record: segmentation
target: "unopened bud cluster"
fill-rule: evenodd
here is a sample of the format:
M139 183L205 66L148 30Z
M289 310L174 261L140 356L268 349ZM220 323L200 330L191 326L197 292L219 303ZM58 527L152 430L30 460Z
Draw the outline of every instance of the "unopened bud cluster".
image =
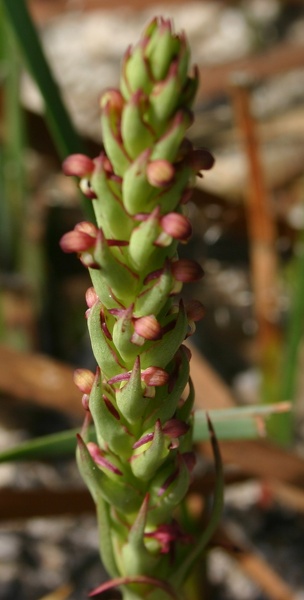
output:
M193 119L191 108L198 84L197 72L189 76L189 49L184 35L174 35L170 22L155 18L148 26L138 44L128 49L124 58L119 89L108 90L101 99L101 122L104 151L94 160L82 155L71 155L64 163L65 174L79 176L81 189L92 200L97 224L81 222L61 239L63 251L78 253L81 261L89 270L93 284L86 294L88 327L97 367L96 374L80 369L75 374L75 382L83 393L83 405L87 412L86 425L79 439L78 460L81 472L97 505L101 531L109 531L109 539L103 551L103 536L101 532L101 554L111 576L161 576L164 580L172 568L173 548L191 541L178 525L173 514L188 490L194 459L192 444L192 419L193 393L187 385L189 380L189 352L182 342L194 330L196 321L203 316L203 307L197 301L187 307L175 300L184 283L200 280L202 269L195 261L177 258L178 242L186 243L191 234L191 224L184 213L197 173L212 166L214 160L207 150L196 150L184 136ZM87 425L91 420L95 423L96 443L88 440ZM134 587L132 598L153 597L153 588L146 585L144 596L137 595Z

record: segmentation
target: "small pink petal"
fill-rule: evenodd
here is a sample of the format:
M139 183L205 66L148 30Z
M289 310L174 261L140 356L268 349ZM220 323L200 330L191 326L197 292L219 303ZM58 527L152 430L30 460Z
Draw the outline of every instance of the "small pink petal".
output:
M116 474L121 476L124 474L119 469L103 456L103 454L98 445L93 442L89 442L87 445L87 448L92 458L96 464L102 467L107 469Z
M142 437L136 442L133 444L132 448L135 449L140 447L153 440L154 436L154 434L155 433L151 432Z

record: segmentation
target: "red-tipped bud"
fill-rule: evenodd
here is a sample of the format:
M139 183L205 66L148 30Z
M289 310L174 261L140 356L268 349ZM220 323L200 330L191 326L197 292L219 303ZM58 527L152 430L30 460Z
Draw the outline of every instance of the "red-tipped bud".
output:
M164 385L168 382L169 378L169 374L163 369L159 367L154 367L152 366L142 371L142 378L146 385L151 386L160 386Z
M94 170L94 163L92 159L82 154L72 154L64 160L62 167L63 169L63 173L68 176L76 176L80 178L86 177L91 174Z
M171 438L177 438L185 434L189 429L189 425L183 421L173 418L166 422L162 428L163 433Z
M186 306L186 313L189 320L190 321L196 322L202 319L205 315L205 308L203 304L198 300L191 300Z
M160 224L163 230L170 236L175 239L182 241L188 240L192 233L192 229L190 221L183 214L172 212L167 214L161 218Z
M168 161L164 159L158 159L150 162L147 167L146 172L147 178L150 184L155 187L160 188L168 186L172 181L175 175L175 171L173 165Z
M203 170L209 170L213 167L214 163L214 158L208 150L204 148L199 148L192 151L188 156L188 161L192 168L195 173L197 173Z
M202 268L197 262L190 259L180 259L171 263L171 270L174 277L177 281L184 283L193 282L198 281L202 277L204 273Z
M147 340L159 340L162 336L162 331L161 326L157 320L154 315L149 315L134 320L134 328L136 333L141 336Z
M108 106L112 109L120 113L121 113L124 106L124 100L122 94L117 89L113 88L114 89L109 89L105 91L100 100L100 105L103 110L106 106Z
M65 234L64 234L60 241L60 245L62 250L67 253L71 253L75 252L78 253L87 250L93 246L92 240L91 236L79 231L74 230Z
M91 223L87 222L82 222L75 226L74 230L63 235L60 241L60 245L63 251L67 253L77 252L76 253L84 252L94 247L96 240L97 230L95 226Z
M118 475L122 475L123 473L114 465L104 457L102 452L98 446L98 445L93 442L90 442L87 444L87 448L92 458L96 464L111 471L111 472L116 474Z
M92 308L98 300L98 297L94 288L95 287L90 287L86 292L86 293L85 297L88 308Z
M85 394L90 394L95 378L95 376L93 372L87 369L77 369L74 373L74 382L81 392Z

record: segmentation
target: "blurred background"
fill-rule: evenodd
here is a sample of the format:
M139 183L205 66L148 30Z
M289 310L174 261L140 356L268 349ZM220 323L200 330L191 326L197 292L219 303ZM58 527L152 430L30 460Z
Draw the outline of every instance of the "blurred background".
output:
M181 248L180 256L195 256L206 272L202 282L184 290L184 296L201 299L207 311L194 336L194 378L198 386L198 406L205 408L291 402L291 412L268 419L267 440L223 442L223 456L229 481L226 494L225 528L210 555L208 574L209 598L251 600L304 598L303 552L304 546L304 416L303 381L304 255L304 4L299 0L268 0L168 2L103 0L28 0L26 5L36 27L49 65L85 151L92 157L99 153L102 143L99 124L99 97L106 88L118 86L121 57L129 44L137 40L144 26L155 14L174 19L175 30L185 30L192 50L192 62L199 66L200 86L195 105L195 121L188 134L195 145L209 148L216 159L214 168L199 180L188 209L194 227L190 244ZM88 275L76 257L61 253L59 238L84 217L84 206L74 181L61 174L63 152L49 122L47 104L29 73L24 48L19 46L6 12L1 5L0 20L0 449L5 450L18 442L80 425L82 417L81 399L71 380L74 367L94 368L86 331L84 294L90 284ZM72 460L58 458L46 461L4 464L0 466L0 596L6 600L83 598L87 590L101 581L93 510ZM205 490L211 469L206 448L199 480Z

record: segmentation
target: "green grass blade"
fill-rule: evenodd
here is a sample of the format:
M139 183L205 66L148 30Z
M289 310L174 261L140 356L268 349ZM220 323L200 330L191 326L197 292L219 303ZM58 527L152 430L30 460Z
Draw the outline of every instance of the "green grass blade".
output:
M25 0L2 0L6 13L21 49L28 67L41 93L44 102L46 119L60 157L63 159L68 155L76 152L85 153L85 146L81 138L78 134L72 122L62 99L59 88L53 76L44 52L38 35L28 10ZM95 220L93 211L92 204L87 198L83 197L83 204L85 212L93 221Z
M40 41L24 0L2 0L13 29L15 33L29 68L40 90L44 100L47 120L51 128L54 139L61 157L63 158L72 152L80 152L84 151L83 142L76 132L64 105L60 93L59 89L52 75L50 68L43 51Z
M304 236L302 231L297 242L295 256L293 259L293 269L291 306L283 351L283 355L279 399L290 401L294 405L296 400L299 371L299 353L303 337L304 325ZM282 416L277 425L275 431L279 433L278 440L286 445L290 445L294 439L294 414L291 410L288 415Z
M3 8L0 4L0 34L1 42L0 61L3 107L3 146L0 150L1 189L0 218L0 234L1 266L8 271L14 267L20 248L20 242L24 220L24 211L26 191L24 161L24 124L23 113L19 100L19 89L21 68L19 50L9 24L4 17Z
M264 405L249 407L236 407L220 410L210 410L208 413L212 421L216 437L222 440L245 439L253 439L261 435L261 421L270 415L287 411L289 407L289 403L280 403L273 406ZM24 442L13 448L0 452L0 463L11 461L46 458L58 455L71 454L75 451L76 443L75 437L80 429L73 429L62 432L48 435ZM194 442L209 440L210 435L207 415L206 411L198 410L194 414ZM91 426L89 435L91 440L95 439L94 427Z
M226 409L210 410L208 413L212 421L216 436L220 440L254 439L261 436L264 432L264 422L267 417L274 415L281 414L289 410L289 403L284 402L273 405L266 405L238 407L234 407ZM204 441L209 437L206 411L200 410L195 411L193 436L195 442Z
M15 461L42 459L71 454L75 453L76 447L76 434L80 432L78 428L69 430L36 438L31 440L26 441L10 449L0 452L0 463ZM90 430L90 436L94 439L94 430L92 426Z

